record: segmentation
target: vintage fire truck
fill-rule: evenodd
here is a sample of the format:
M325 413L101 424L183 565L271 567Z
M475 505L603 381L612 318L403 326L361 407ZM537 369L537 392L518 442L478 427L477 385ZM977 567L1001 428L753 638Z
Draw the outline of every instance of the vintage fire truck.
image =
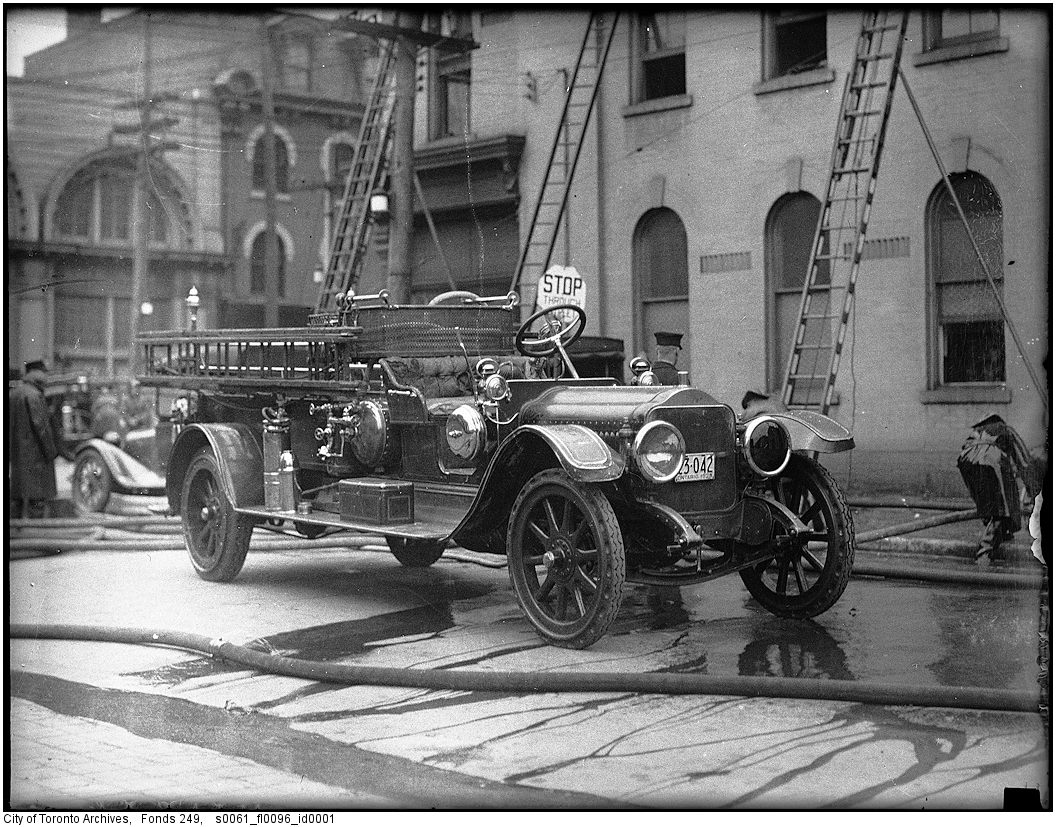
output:
M402 566L429 567L452 545L507 557L512 588L528 620L545 640L560 647L585 648L602 637L618 613L625 582L673 585L697 583L737 572L756 601L777 615L807 619L832 607L847 586L854 554L854 528L843 496L816 454L852 449L853 437L839 422L810 411L774 412L739 421L733 409L689 384L661 385L645 360L637 360L630 386L611 378L579 378L567 351L586 326L584 310L565 304L534 313L521 324L517 295L489 298L454 290L423 305L397 306L383 293L343 297L338 310L315 314L304 328L160 332L140 336L143 386L188 391L192 403L178 420L165 474L170 511L181 515L191 563L203 579L228 582L242 570L255 528L316 538L347 530L382 536Z

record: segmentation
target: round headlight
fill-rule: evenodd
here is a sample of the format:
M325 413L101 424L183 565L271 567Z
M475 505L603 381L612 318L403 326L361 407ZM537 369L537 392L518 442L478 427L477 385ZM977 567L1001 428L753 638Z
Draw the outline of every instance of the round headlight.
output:
M640 386L651 386L660 385L659 380L656 374L650 370L648 370L637 377L637 384Z
M655 483L665 483L675 478L682 466L685 456L685 443L681 434L672 424L658 420L647 423L638 433L633 443L633 455L638 468L647 479Z
M455 456L465 460L474 460L481 454L486 442L486 430L484 420L476 409L469 405L461 405L448 416L445 430L448 447Z
M493 402L499 402L509 397L509 386L507 380L499 374L495 373L486 377L483 384L483 390L486 397Z
M775 476L783 471L791 456L789 436L784 426L773 417L763 416L750 421L746 427L743 439L743 453L750 467L754 472L763 476Z

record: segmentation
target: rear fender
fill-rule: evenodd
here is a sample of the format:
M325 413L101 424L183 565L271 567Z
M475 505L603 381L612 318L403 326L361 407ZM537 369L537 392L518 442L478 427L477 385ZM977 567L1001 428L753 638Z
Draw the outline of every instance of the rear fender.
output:
M102 439L92 438L79 444L76 449L75 460L90 450L97 453L105 464L115 484L115 490L125 493L140 493L152 489L156 492L165 488L165 480L119 447Z
M792 451L804 452L835 453L854 449L854 440L849 430L834 419L814 411L801 410L767 412L765 415L780 421L788 430Z
M263 479L263 459L261 447L252 429L247 425L235 423L197 423L184 427L174 443L170 456L166 481L166 490L171 514L178 514L184 477L193 456L203 447L209 446L216 458L220 471L220 482L228 499L236 507L258 506L264 502Z

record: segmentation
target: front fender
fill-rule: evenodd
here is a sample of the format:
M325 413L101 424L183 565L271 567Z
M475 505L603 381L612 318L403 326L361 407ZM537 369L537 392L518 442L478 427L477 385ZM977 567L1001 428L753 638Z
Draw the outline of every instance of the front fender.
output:
M582 425L574 424L556 424L552 425L526 425L519 428L510 435L499 448L492 462L493 467L500 467L507 456L525 439L540 438L551 448L564 470L576 481L598 483L618 479L624 472L626 463L623 457L607 445L596 432Z
M512 506L523 485L535 474L544 469L560 466L576 481L586 483L601 483L617 479L624 473L625 463L624 458L611 449L595 432L582 425L526 425L517 429L502 442L491 461L475 498L466 516L450 537L460 544L472 550L505 553L505 530Z
M159 495L166 486L166 480L114 444L98 438L91 438L79 444L76 450L75 460L88 451L96 452L105 464L114 482L114 490L120 493L154 495Z
M849 430L832 418L814 411L800 410L766 412L765 415L780 421L788 430L792 451L833 453L851 450L854 446L854 440Z
M247 425L235 423L197 423L184 427L174 443L170 456L166 484L170 513L178 515L184 476L193 456L203 447L209 446L216 458L220 471L220 481L229 500L236 507L260 506L264 502L262 449L252 429Z

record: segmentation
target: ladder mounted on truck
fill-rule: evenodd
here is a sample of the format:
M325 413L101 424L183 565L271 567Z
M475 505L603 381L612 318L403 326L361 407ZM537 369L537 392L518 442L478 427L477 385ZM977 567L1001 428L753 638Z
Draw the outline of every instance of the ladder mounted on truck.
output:
M594 108L602 74L613 38L619 13L591 13L576 64L567 85L565 100L550 152L546 169L515 273L510 286L510 291L517 291L522 282L536 283L549 265L567 205L574 174L589 120Z
M373 220L370 208L370 198L383 182L387 170L391 135L391 117L395 98L393 81L397 46L394 40L382 45L378 69L364 115L335 224L324 281L317 301L316 312L322 313L337 310L337 297L346 293L356 285L363 265L363 258L370 236Z
M815 234L807 276L801 296L797 328L786 366L782 400L788 408L815 409L826 415L830 407L848 321L853 308L854 295L891 107L908 19L908 12L877 9L864 11L852 70L846 81L833 147L827 187Z

